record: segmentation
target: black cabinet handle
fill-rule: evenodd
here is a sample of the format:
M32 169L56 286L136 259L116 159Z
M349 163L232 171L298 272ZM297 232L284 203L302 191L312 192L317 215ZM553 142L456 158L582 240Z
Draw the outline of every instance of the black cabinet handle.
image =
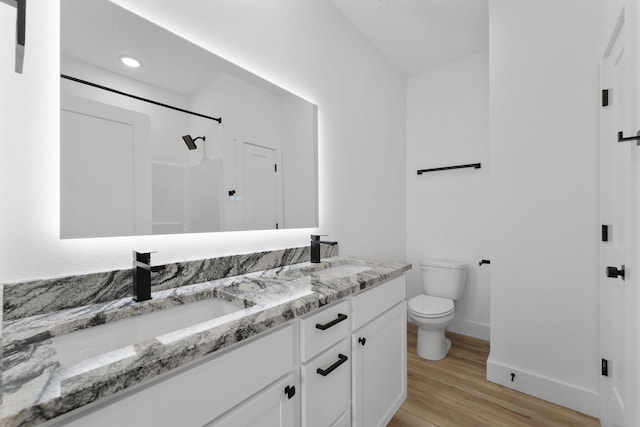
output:
M607 277L611 278L615 278L620 277L624 280L625 280L625 266L623 265L622 264L621 269L619 269L613 266L607 266L606 271Z
M287 396L289 400L290 399L295 395L295 386L286 386L284 390L284 392Z
M336 369L348 360L347 356L342 354L338 354L339 360L334 363L329 367L325 370L324 370L320 368L317 369L317 373L323 376L326 376Z
M348 317L347 315L340 313L339 313L336 319L324 324L317 323L315 326L316 328L324 331L325 330L347 319Z
M360 337L359 336L358 341L362 346L365 346L366 342L366 338L362 337Z

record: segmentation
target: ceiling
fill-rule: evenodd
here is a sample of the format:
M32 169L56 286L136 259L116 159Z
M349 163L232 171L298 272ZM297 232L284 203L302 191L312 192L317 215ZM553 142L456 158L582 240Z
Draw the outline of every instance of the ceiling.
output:
M222 72L232 75L279 96L285 93L283 89L152 23L107 0L62 0L60 6L61 22L60 39L62 56L66 56L108 71L180 94L190 96ZM135 69L125 67L120 61L121 56L131 56L141 61L142 67Z
M106 0L63 0L61 4L61 44L62 54L84 61L96 66L187 95L193 93L216 74L230 68L230 64L210 53L134 15ZM488 49L488 0L332 0L335 5L390 63L407 78L481 51ZM135 56L143 62L143 67L134 71L122 66L117 59L124 54ZM245 78L259 79L244 70ZM188 80L182 77L189 74Z
M407 78L445 64L488 49L488 0L331 0L353 24L386 59Z

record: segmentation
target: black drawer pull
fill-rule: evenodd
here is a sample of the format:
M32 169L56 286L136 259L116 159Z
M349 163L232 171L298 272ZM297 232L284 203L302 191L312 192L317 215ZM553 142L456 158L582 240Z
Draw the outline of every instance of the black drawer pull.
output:
M337 361L328 368L324 370L320 368L317 369L317 373L323 376L326 376L336 369L348 360L347 356L342 354L338 354L339 360Z
M324 324L317 323L315 327L318 329L323 330L323 331L347 319L348 317L347 315L340 313L339 313L336 319Z

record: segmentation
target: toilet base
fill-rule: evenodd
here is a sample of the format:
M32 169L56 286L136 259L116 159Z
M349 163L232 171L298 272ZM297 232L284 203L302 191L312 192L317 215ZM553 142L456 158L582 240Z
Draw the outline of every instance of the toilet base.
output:
M435 331L418 328L417 345L417 354L421 357L428 360L440 360L446 357L451 346L451 341L445 337L444 329Z

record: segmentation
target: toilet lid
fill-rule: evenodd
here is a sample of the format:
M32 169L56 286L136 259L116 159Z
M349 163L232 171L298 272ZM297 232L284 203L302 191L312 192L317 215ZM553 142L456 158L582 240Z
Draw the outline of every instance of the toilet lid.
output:
M426 317L441 317L449 314L454 311L454 305L453 300L439 297L424 295L418 295L410 300L408 304L410 310L419 316Z

